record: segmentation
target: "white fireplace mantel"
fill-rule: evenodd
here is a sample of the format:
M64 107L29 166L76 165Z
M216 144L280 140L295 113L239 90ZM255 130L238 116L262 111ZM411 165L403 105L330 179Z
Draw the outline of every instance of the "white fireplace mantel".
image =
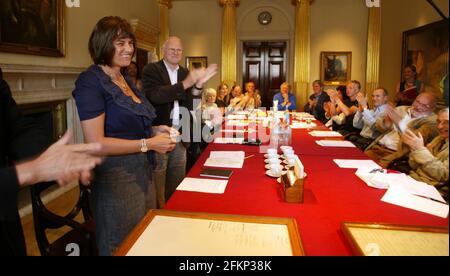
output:
M5 64L0 64L3 72L4 78L8 83L11 89L13 97L18 105L59 101L66 101L67 117L67 127L74 129L74 140L77 144L83 142L83 137L75 103L72 96L72 92L75 86L75 82L79 75L86 68L62 67L27 65Z

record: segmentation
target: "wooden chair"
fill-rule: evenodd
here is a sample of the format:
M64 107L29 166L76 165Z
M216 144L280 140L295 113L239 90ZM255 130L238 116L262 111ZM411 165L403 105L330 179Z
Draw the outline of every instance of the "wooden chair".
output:
M42 201L41 195L47 189L56 184L54 181L47 183L41 183L30 187L34 222L35 233L38 246L42 256L67 256L71 255L76 256L89 256L98 255L95 240L95 228L89 205L89 190L85 186L79 185L80 189L78 201L72 209L67 215L63 216L58 215L48 209ZM58 229L66 226L72 229L68 232L53 242L49 242L46 232L47 229ZM84 219L84 223L80 223L74 220L79 213L82 212Z

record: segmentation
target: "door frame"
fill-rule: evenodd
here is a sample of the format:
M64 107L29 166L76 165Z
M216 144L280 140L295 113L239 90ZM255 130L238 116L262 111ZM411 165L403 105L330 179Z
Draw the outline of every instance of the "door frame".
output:
M273 38L267 39L269 38L258 38L254 37L250 38L242 37L238 39L238 45L237 74L237 78L236 82L240 85L243 81L243 65L244 67L243 60L244 42L254 42L258 41L271 42L286 42L286 81L293 85L294 75L294 56L292 44L294 40L285 37L279 39Z

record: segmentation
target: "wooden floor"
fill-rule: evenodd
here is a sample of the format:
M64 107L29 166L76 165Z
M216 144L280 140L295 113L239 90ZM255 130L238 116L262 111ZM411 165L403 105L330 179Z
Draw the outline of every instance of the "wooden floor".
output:
M75 204L78 198L79 192L79 188L77 187L55 199L47 204L47 208L59 215L66 215L72 208ZM24 232L27 248L27 254L30 256L41 256L36 242L34 229L33 222L33 218L32 214L31 214L22 218L22 224ZM54 241L70 230L70 228L66 227L56 230L49 230L47 233L50 242ZM77 221L82 222L82 215L80 214L76 219Z

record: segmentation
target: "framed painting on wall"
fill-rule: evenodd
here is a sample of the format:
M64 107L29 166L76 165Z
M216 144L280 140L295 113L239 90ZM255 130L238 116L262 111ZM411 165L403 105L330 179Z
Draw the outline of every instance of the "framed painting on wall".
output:
M206 68L208 64L207 63L207 57L203 57L205 56L201 57L186 57L186 67L189 71L190 70L197 68L202 68L202 67Z
M447 20L442 20L421 27L406 31L403 34L403 44L402 65L401 72L403 72L403 68L408 65L415 65L417 72L417 78L423 82L426 90L432 92L441 93L440 85L444 78L448 75L449 57L449 26Z
M344 85L351 80L351 70L352 52L321 52L321 56L320 77L325 85Z
M64 0L33 0L29 1L13 0L0 0L0 51L24 54L59 57L64 56L64 25L63 19Z

